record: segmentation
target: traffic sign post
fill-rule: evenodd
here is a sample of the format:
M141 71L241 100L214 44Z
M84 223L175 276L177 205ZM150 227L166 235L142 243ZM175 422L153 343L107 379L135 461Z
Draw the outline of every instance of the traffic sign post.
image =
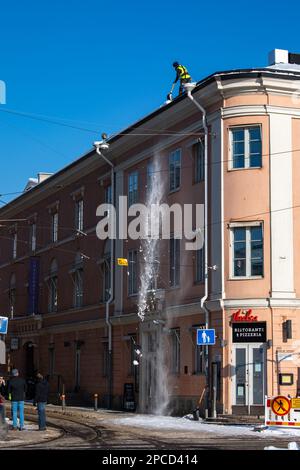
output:
M294 427L300 430L300 400L296 398L291 398L281 395L273 397L265 397L265 425L267 426Z
M8 319L9 318L0 316L0 334L6 335L7 334L8 324Z
M206 346L215 344L215 329L197 329L197 345L204 345Z
M274 413L278 416L282 416L286 415L290 411L291 405L291 403L289 399L284 396L276 396L272 401L271 408L273 412Z
M6 347L5 342L4 340L0 338L0 364L6 364ZM5 335L7 334L8 326L8 319L9 318L0 316L0 335Z
M128 260L125 258L117 258L117 262L119 266L128 266Z

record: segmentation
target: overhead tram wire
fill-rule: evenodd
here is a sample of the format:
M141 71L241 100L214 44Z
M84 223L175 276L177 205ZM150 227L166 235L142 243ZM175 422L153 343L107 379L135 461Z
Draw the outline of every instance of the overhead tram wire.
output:
M274 210L253 214L249 214L239 218L234 218L234 222L235 221L240 221L246 218L255 217L263 215L270 214L274 212L276 213L287 210L291 210L295 208L300 208L300 204L292 206ZM40 249L44 249L48 251L54 250L64 252L75 255L79 252L82 252L79 250L69 250L55 246L55 245L47 247L40 245ZM229 219L230 220L219 221L210 223L209 226L223 224L232 222L233 220ZM31 243L27 240L23 240L18 238L18 242L28 245ZM6 236L0 235L0 239L11 240L13 238ZM97 262L100 260L94 257L89 257L88 255L84 255L88 257L88 260L93 260ZM193 267L193 264L180 264L181 267ZM160 263L161 266L169 266L169 263ZM152 264L148 262L144 262L140 260L139 263L144 264ZM70 243L74 242L74 240L70 240L64 243ZM18 263L18 260L14 260L15 263ZM95 236L94 232L90 235ZM139 239L140 241L143 239ZM166 242L169 240L165 240ZM247 220L244 221L247 222ZM73 230L76 231L76 229Z
M90 132L94 134L99 134L101 131L81 127L72 125L54 120L45 116L14 110L0 108L0 112L3 112L12 114L27 118L49 123L78 130ZM116 132L111 134L111 138L118 135L125 136L169 136L173 135L186 136L199 136L203 135L203 132L193 132L187 133L169 130L162 130L166 132L163 134L161 129L148 129L150 130L157 131L152 133L135 133L130 131L126 132ZM277 155L292 153L296 152L300 152L300 149L294 149L292 150L288 150L277 152L271 152L264 154L262 154L262 158L266 156ZM217 160L213 162L208 162L207 165L210 165L229 162L234 160L231 158L229 159L221 160ZM157 170L150 173L157 173L161 171L168 171L168 169L164 170ZM182 168L189 168L193 166L189 166L181 167Z
M287 150L282 151L278 152L272 152L264 154L262 154L262 158L265 157L280 155L294 153L299 152L300 155L300 147L299 149ZM17 195L26 194L27 192L27 191L22 190L24 191L17 191L5 193L0 193L0 197L4 197L12 195ZM214 164L231 162L234 160L232 159L226 159L222 160L215 160L217 161L207 163L207 166L214 165ZM169 168L164 168L166 169L155 170L151 171L151 175L154 175L158 173L162 173L169 172ZM193 163L192 165L183 165L179 168L183 169L187 169L194 168L194 167ZM142 174L146 175L147 173L147 169L144 171L140 171L139 169L139 173ZM123 175L117 176L116 174L116 179L119 178L123 178ZM244 168L240 168L237 170L244 170ZM151 160L152 157L150 157L146 160ZM33 189L38 186L38 184L32 188ZM60 187L61 188L54 188L57 189L65 189ZM11 202L14 200L6 202L6 203ZM29 193L32 190L28 190L28 192ZM55 176L55 173L52 175ZM144 168L146 167L142 167L140 168ZM262 167L258 167L256 168L260 168ZM0 110L1 112L1 107Z
M276 213L294 209L300 208L300 203L291 206L287 206L279 209L275 209L251 214L246 214L240 217L231 218L227 220L223 220L209 223L208 227L215 225L218 225L232 222L233 221L239 221L250 218L257 217L273 213ZM21 219L0 219L0 223L3 222L8 222L8 223L17 221L24 222L30 222L30 218L25 218ZM69 226L59 226L59 228L76 232L76 228ZM36 224L37 228L47 229L51 229L51 224L45 225ZM29 223L25 225L20 225L20 227L25 228L30 227ZM94 236L94 232L90 233ZM88 228L88 230L92 227ZM244 221L247 222L247 220Z

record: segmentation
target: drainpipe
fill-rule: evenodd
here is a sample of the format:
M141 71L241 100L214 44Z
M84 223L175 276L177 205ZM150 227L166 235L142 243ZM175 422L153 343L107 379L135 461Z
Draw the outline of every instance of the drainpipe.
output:
M110 244L110 293L109 297L106 302L106 322L108 329L108 409L112 408L112 397L113 388L112 386L113 378L112 367L113 369L112 354L112 324L110 318L109 311L109 307L114 297L114 278L113 274L114 260L114 239L111 235ZM104 156L101 150L105 150L109 148L109 144L105 140L98 142L93 142L97 153L111 168L111 202L114 206L115 200L115 176L114 167L113 163ZM112 217L111 223L112 231L113 235L115 231L114 223L114 219Z
M202 123L204 131L204 162L205 190L204 213L205 213L204 228L205 235L204 242L204 264L205 270L204 274L205 282L205 289L204 296L200 300L201 309L205 311L205 328L209 329L209 311L206 305L206 303L208 296L208 130L206 118L206 111L198 101L196 101L192 95L192 91L196 85L195 83L188 83L184 85L188 97L200 111L202 115ZM205 418L208 418L209 410L209 346L205 346L205 376L206 380L205 389Z

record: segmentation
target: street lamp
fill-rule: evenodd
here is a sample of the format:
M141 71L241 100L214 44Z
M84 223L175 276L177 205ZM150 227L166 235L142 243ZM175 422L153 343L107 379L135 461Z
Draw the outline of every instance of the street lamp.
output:
M111 236L110 243L110 294L106 302L106 323L108 327L108 379L109 385L108 408L111 408L112 404L112 325L110 320L109 311L109 306L113 299L114 293L114 278L113 273L114 251L114 243L113 236ZM101 152L109 150L109 144L106 140L108 135L103 132L101 141L94 141L94 146L98 155L111 167L111 202L114 206L114 182L115 178L114 169L114 164ZM113 216L112 215L111 226L113 226L114 222ZM112 232L114 234L114 226Z

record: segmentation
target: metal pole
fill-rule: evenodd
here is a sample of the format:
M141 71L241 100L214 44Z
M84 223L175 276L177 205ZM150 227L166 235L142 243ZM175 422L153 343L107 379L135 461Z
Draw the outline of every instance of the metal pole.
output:
M110 287L110 295L106 302L106 323L108 327L108 410L112 407L113 378L113 374L112 345L112 325L110 319L109 310L109 306L113 299L114 295L114 270L113 272L114 264L114 243L115 229L113 215L111 221L112 232L110 242L110 280L111 278ZM100 150L99 146L96 144L96 152L106 163L110 165L111 169L111 202L115 207L115 180L114 167L113 163L104 156Z
M97 411L98 409L98 394L94 394L94 410Z
M213 369L213 374L212 372L213 380L213 394L212 413L212 417L215 418L217 417L216 407L217 397L217 381L218 367L217 363L213 363L212 365Z
M64 393L61 397L62 403L62 411L65 411L66 404L65 400L65 396Z

